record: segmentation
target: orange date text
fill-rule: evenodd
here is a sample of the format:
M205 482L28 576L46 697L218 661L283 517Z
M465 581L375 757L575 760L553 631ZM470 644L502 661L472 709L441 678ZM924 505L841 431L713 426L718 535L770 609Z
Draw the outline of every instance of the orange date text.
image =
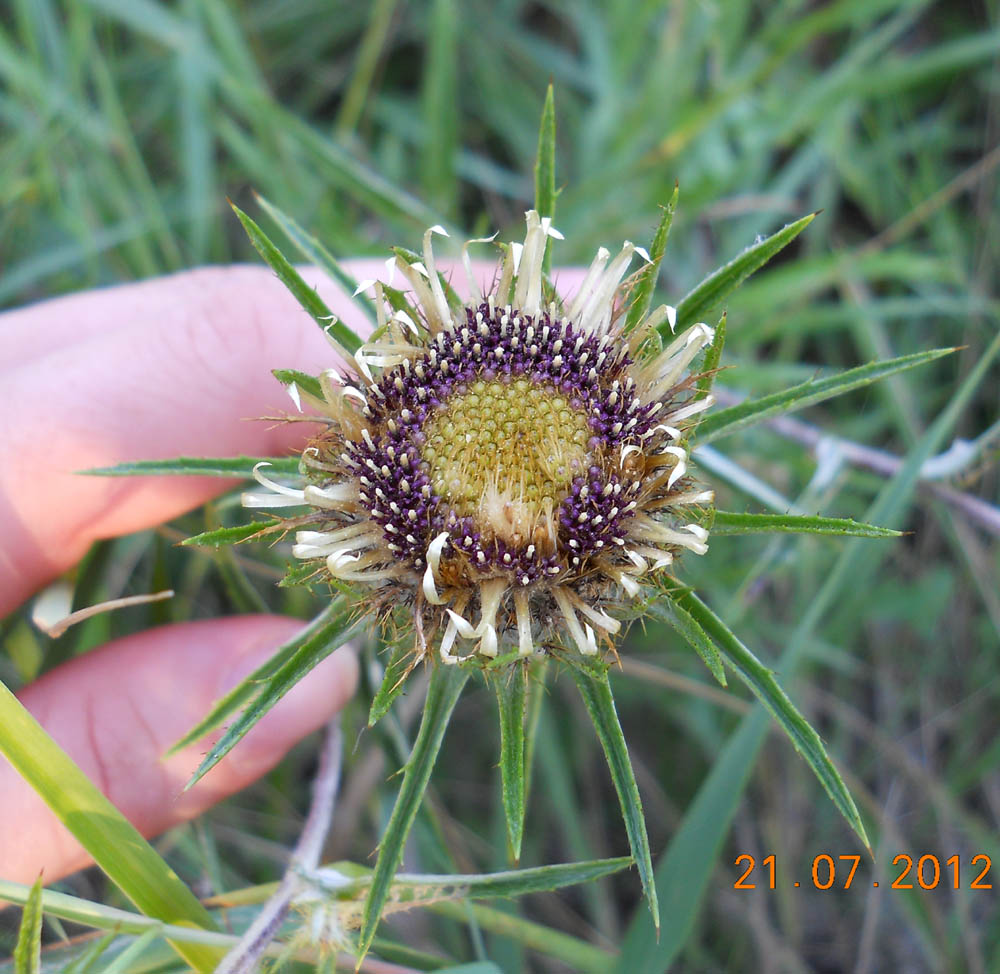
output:
M894 856L888 884L891 889L914 889L933 890L940 886L954 889L993 890L990 873L992 864L990 856L980 853L963 860L957 853L943 860L933 854L913 855L901 853ZM858 873L862 857L858 855L834 855L822 853L814 857L807 875L799 878L789 876L787 884L794 887L811 887L818 890L849 889L861 883ZM763 888L773 890L783 881L779 874L775 854L770 854L759 861L752 855L742 853L733 862L740 874L733 882L733 888L739 890ZM879 881L873 880L868 886L878 889Z

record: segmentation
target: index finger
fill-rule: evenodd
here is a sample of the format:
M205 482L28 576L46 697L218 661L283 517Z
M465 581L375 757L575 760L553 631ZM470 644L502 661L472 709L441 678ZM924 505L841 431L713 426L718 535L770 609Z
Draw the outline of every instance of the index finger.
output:
M5 347L18 353L3 371L4 393L0 413L0 615L77 561L94 540L141 529L191 509L228 486L228 482L205 478L145 478L111 479L79 476L78 471L131 460L186 456L274 455L300 446L309 428L304 424L266 424L254 418L289 410L289 400L269 371L280 366L315 372L336 362L321 331L267 269L250 267L204 269L47 302L11 314L4 323ZM349 318L353 305L336 284L322 279L328 303ZM358 270L372 270L370 261Z

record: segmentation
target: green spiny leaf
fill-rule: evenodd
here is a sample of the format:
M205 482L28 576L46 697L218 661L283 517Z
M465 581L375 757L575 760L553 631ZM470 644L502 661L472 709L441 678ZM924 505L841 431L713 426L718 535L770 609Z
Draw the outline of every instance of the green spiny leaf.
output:
M716 510L712 527L712 536L766 533L810 533L814 534L882 538L900 537L902 532L892 529L841 518L791 515L729 512Z
M169 749L168 756L197 741L219 726L237 711L247 706L264 691L265 684L272 680L305 649L334 636L349 625L351 612L344 599L335 599L305 628L286 643L278 647L270 658L214 704L208 714Z
M373 324L377 321L377 314L371 302L361 295L354 295L358 282L315 237L307 233L298 223L259 193L254 193L259 205L275 222L304 257L323 270L344 289L347 294L352 296L355 304ZM350 329L340 321L335 321L330 330L338 343L353 354L362 344L361 339Z
M234 204L229 202L255 248L304 309L338 347L339 352L345 360L350 360L361 343L351 330L345 327L328 307L315 290L308 285L257 224Z
M292 369L275 369L271 372L279 382L286 386L295 385L303 392L312 397L321 401L324 399L323 391L319 379L307 373Z
M453 309L459 309L464 306L464 302L452 286L444 274L439 271L437 275L445 295L448 305ZM406 248L397 246L391 248L394 254L408 265L416 263L423 263L424 259L422 255Z
M289 588L306 585L329 578L323 571L323 566L321 562L307 562L289 567L284 576L277 584L279 588Z
M261 537L266 534L281 529L281 522L266 522L256 521L248 524L211 530L193 536L183 540L180 544L186 546L199 546L217 548Z
M869 363L824 379L810 380L799 385L758 399L751 399L706 415L698 427L697 442L703 444L773 416L801 409L855 389L865 386L893 374L925 364L957 350L953 348L939 348L883 361Z
M218 742L214 744L186 785L185 790L189 789L224 757L289 690L354 634L358 624L353 610L345 608L324 627L297 648L295 652L268 678Z
M423 797L453 709L470 674L467 669L435 663L432 668L430 682L420 727L405 769L399 793L380 845L371 887L365 904L358 944L359 963L370 948L397 869L402 859L405 843Z
M786 226L781 230L746 249L734 259L710 275L685 296L677 306L676 329L683 329L699 321L720 304L748 277L765 264L793 240L810 224L817 214L812 213ZM660 328L661 333L666 334L670 326L665 322Z
M725 312L716 326L714 338L706 353L702 367L702 373L697 380L697 386L696 399L702 399L710 393L720 363L726 336L727 316Z
M418 905L422 902L461 899L511 898L533 893L548 892L598 879L634 865L632 857L618 857L480 874L396 874L391 882L392 904ZM336 863L333 868L338 873L337 882L329 887L324 886L322 874L313 881L319 889L329 891L338 901L353 900L362 891L370 889L374 879L374 872L352 863ZM351 876L354 881L345 885L341 876Z
M727 681L718 649L699 624L688 611L671 598L666 605L663 616L673 627L698 653L717 681L723 686L727 686Z
M551 81L547 89L540 125L537 154L534 169L535 197L535 209L541 217L554 218L557 196L555 176L556 122L554 107L554 91ZM542 269L543 277L548 277L551 265L551 242L546 238Z
M393 312L403 311L415 322L419 320L420 314L414 307L407 296L407 292L384 284L382 284L382 291L385 298Z
M797 709L777 682L774 673L763 664L692 590L683 590L670 595L674 604L686 610L717 645L725 661L746 684L774 718L812 769L835 805L865 845L870 850L867 834L853 799L828 755L820 737ZM654 615L662 614L654 609Z
M152 475L207 476L246 479L253 479L253 468L259 463L268 463L268 474L297 475L299 471L299 457L276 457L264 458L240 456L231 458L199 458L183 457L171 459L124 462L113 466L89 469L79 472L86 475L103 476L148 476Z
M527 692L525 723L525 805L527 806L528 798L532 784L534 761L536 751L535 747L542 706L546 696L546 680L548 669L548 662L544 660L528 671L529 681Z
M16 945L13 956L15 974L39 974L41 965L42 901L42 878L40 874L32 886L27 902L24 906Z
M372 700L368 720L368 726L372 727L386 714L405 685L405 679L414 657L412 646L404 640L399 640L394 645L380 685Z
M573 666L570 670L589 713L605 753L612 779L620 801L632 855L636 863L654 925L659 928L659 912L650 851L639 792L629 758L627 748L618 718L607 673L594 668L589 671Z
M507 827L509 857L515 864L520 860L526 804L525 727L525 716L528 674L525 666L517 666L497 675L493 682L496 694L500 721L500 731L502 795Z
M631 332L647 314L651 306L661 264L679 197L679 187L676 183L674 190L668 203L662 207L662 216L653 238L649 251L651 262L640 271L631 295L631 302L624 326L626 333Z

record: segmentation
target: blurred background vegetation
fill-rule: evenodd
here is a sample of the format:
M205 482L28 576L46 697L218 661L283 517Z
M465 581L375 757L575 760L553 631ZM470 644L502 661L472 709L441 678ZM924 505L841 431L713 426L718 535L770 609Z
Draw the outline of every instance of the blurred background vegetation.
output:
M938 346L963 345L963 352L788 419L731 436L702 453L702 469L729 510L801 510L864 518L901 459L913 454L998 329L1000 33L995 3L912 0L522 2L518 0L377 0L370 4L290 0L0 0L0 306L213 262L256 259L225 202L227 196L258 217L250 190L258 190L343 257L414 244L429 223L517 234L533 194L531 171L545 86L554 81L558 127L558 262L587 261L597 246L647 241L676 180L682 196L660 282L662 299L674 303L720 262L804 212L823 210L803 236L730 301L723 395L761 394L830 370ZM549 949L555 931L612 951L625 944L624 971L1000 971L1000 563L997 458L1000 373L995 366L947 436L972 442L932 468L916 494L875 509L911 534L897 542L719 537L705 559L685 559L683 573L758 655L779 668L786 688L824 735L869 824L879 862L863 858L852 889L816 890L809 875L814 857L864 853L805 765L751 710L743 688L721 691L672 632L651 625L630 634L614 684L660 866L664 938L653 944L634 873L503 908L548 928L537 951L523 924L502 935L473 921L414 914L390 925L398 939L457 960L491 959L504 971L573 969ZM173 586L182 598L93 620L52 643L33 633L23 615L6 621L0 675L13 686L113 636L163 621L264 607L308 616L317 606L304 591L274 588L284 561L268 549L213 555L173 547L182 536L240 515L225 500L160 530L97 545L77 576L77 603ZM558 680L542 717L523 865L624 854L628 847L598 744L574 695ZM306 808L313 749L304 745L259 785L158 842L182 877L204 895L277 878ZM492 698L481 689L461 701L433 783L432 813L417 824L407 866L430 872L506 866ZM392 804L397 769L421 702L417 686L405 695L394 723L362 736L350 753L329 855L366 862ZM992 892L950 888L890 890L895 855L993 856ZM60 887L113 905L117 894L91 871ZM734 890L741 853L756 856L755 891ZM176 970L169 955L150 950L127 970ZM348 715L351 744L368 711L363 698ZM779 888L770 891L760 862L775 854ZM13 945L15 915L0 929L0 955ZM54 970L79 954L52 952Z

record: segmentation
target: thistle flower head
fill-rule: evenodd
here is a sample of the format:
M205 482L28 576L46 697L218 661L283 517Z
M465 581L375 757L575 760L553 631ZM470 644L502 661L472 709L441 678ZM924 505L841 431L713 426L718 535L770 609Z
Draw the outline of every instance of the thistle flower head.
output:
M525 241L506 246L490 291L463 303L436 270L432 240L441 227L426 231L422 257L398 251L394 263L406 278L414 298L374 281L379 328L354 356L356 369L324 373L317 407L327 423L303 453L308 483L301 491L274 484L259 470L257 479L277 490L272 500L255 495L249 502L258 505L309 504L313 512L297 521L293 556L322 565L335 580L371 585L377 603L411 610L421 655L437 650L444 663L508 653L531 657L560 642L591 656L621 628L620 615L640 594L643 584L683 552L705 553L707 533L694 517L714 496L691 479L684 431L712 399L699 393L688 370L714 335L705 324L694 325L661 347L657 326L674 323L674 310L662 305L627 329L631 265L650 258L629 242L614 256L600 248L576 293L561 301L542 273L547 239L561 236L534 211L527 212ZM466 245L462 254L471 292L477 294Z

